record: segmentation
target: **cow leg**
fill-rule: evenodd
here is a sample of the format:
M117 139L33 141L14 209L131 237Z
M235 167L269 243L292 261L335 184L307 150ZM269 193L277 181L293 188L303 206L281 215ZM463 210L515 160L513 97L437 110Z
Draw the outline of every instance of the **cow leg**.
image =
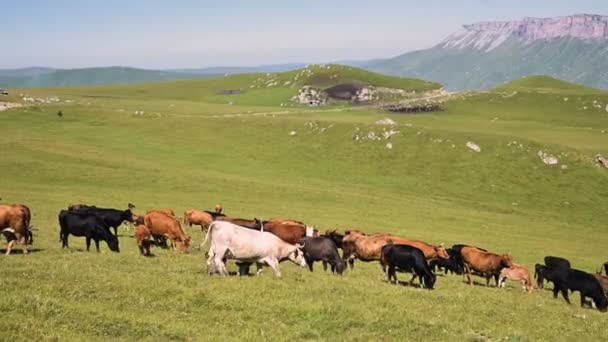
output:
M581 292L580 299L581 303L581 307L584 307L587 302L586 303L585 296L584 297L583 292Z
M23 254L28 254L27 245L28 241L27 236L22 236L21 238L22 250Z
M395 267L391 265L389 265L387 270L388 282L390 283L392 278L393 280L394 278L394 282L396 285L398 281L397 280Z
M564 287L563 287L559 290L561 290L562 295L568 304L572 304L571 303L568 296L569 296L568 293L568 289Z
M486 274L486 286L489 287L490 279L492 278L492 274L488 274L487 276Z
M10 255L12 248L16 240L11 240L11 241L7 243L6 253L4 254L9 255Z
M91 238L92 237L87 236L86 239L86 248L87 252L90 250Z
M100 253L99 240L100 239L95 238L94 240L96 248L96 250L99 254Z
M274 273L275 276L277 277L281 277L281 273L279 268L279 264L277 260L266 260L267 263Z
M260 275L262 272L263 268L263 264L258 262L256 262L256 276L260 276Z
M409 285L412 286L413 286L415 278L417 277L417 274L414 272L412 272L412 277L409 282Z
M327 261L323 260L322 263L324 272L325 271L327 271Z
M554 299L557 299L558 294L559 290L559 287L554 285L553 290L553 295Z
M313 272L313 268L314 260L310 258L306 255L305 254L304 258L307 265L310 271Z

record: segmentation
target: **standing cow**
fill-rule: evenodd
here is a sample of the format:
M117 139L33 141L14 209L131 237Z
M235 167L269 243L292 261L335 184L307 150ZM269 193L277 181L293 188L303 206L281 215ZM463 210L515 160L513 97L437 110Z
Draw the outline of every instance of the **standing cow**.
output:
M32 239L31 228L29 227L29 223L31 214L28 208L22 205L0 205L0 230L7 240L6 255L10 254L13 246L16 241L22 245L23 254L28 254L27 245Z
M502 269L499 275L499 280L498 287L504 287L507 279L520 282L524 290L531 293L534 287L532 283L529 270L525 267L521 265L517 264L513 264L511 267Z
M128 209L124 210L101 208L81 204L75 205L70 205L67 210L73 211L95 215L101 218L109 228L110 227L114 229L114 235L118 238L118 227L124 222L134 222L136 216L132 213L131 209L135 208L134 204L128 203Z
M427 289L433 289L436 280L436 276L431 270L427 263L426 258L421 250L415 247L408 245L396 245L389 243L382 248L382 261L386 266L386 271L389 283L393 278L395 283L397 283L396 271L407 272L412 273L412 277L409 284L412 285L415 278L419 276L421 284Z
M313 265L315 261L322 261L324 270L328 269L326 264L330 264L332 273L336 273L341 276L345 268L345 263L340 257L336 245L331 239L323 237L307 237L300 240L304 247L302 249L305 260L311 272L313 271Z
M209 257L207 261L208 273L211 274L218 272L222 275L229 275L225 263L227 259L234 259L241 262L256 262L257 273L260 274L263 264L268 265L273 271L276 277L280 277L281 273L279 267L279 262L287 259L302 267L306 267L306 262L303 256L301 244L291 245L272 234L267 232L262 232L241 227L228 222L214 221L210 226L205 237L203 244L210 240Z
M474 247L464 246L461 250L461 255L464 263L466 275L468 283L472 286L473 284L471 277L472 270L481 274L486 278L486 286L489 286L490 279L494 277L498 287L498 278L500 273L503 268L508 268L513 265L512 256L508 254L499 255L494 253L486 252Z
M62 210L58 216L60 227L60 238L63 248L69 247L68 242L68 235L80 236L78 237L84 236L86 239L86 248L89 252L91 240L95 241L97 252L99 252L99 241L104 239L111 251L119 252L119 247L118 238L109 232L109 228L103 219L95 215L85 212Z
M149 256L151 255L150 251L152 239L152 236L149 229L143 224L136 225L134 236L141 254L145 256Z

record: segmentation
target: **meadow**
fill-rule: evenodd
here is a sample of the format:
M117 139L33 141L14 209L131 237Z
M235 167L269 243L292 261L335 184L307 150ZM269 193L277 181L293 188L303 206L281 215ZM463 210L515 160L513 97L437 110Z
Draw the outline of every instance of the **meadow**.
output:
M593 158L598 152L608 156L608 93L543 78L523 79L488 92L462 94L445 103L443 112L420 114L396 114L379 111L372 106L332 105L314 109L289 102L301 83L286 84L299 73L249 75L148 84L12 90L7 101L20 101L19 92L33 97L58 96L61 103L33 104L0 113L0 196L5 203L25 202L33 210L34 240L30 255L0 256L0 335L3 340L267 340L469 340L546 341L604 339L607 316L595 310L579 308L577 293L571 306L542 289L526 295L516 282L502 288L466 285L459 275L439 275L433 291L389 284L377 264L357 263L341 277L323 272L319 264L313 273L287 262L280 264L284 276L277 280L267 268L259 278L207 276L205 251L192 248L186 256L156 248L152 258L141 257L129 229L120 228L120 253L112 253L102 242L102 253L84 251L84 239L70 237L71 249L60 249L57 213L71 203L88 203L103 207L126 208L128 202L136 204L135 212L168 207L180 214L187 208L209 209L220 202L229 216L252 218L286 217L303 221L321 230L355 228L368 232L384 231L433 243L477 245L499 253L512 252L515 261L531 268L547 254L568 257L575 267L593 272L607 259L608 171L597 166ZM438 87L427 82L382 77L339 69L337 81L314 68L309 79L327 87L330 82L370 78L385 86L420 92ZM384 117L394 120L399 134L385 140L353 140L356 132L381 134L384 127L375 123ZM560 165L547 167L537 156L540 149L559 157ZM186 228L196 246L204 238L199 228ZM221 89L245 88L243 94L221 95ZM474 153L464 145L470 140L481 146L481 153Z

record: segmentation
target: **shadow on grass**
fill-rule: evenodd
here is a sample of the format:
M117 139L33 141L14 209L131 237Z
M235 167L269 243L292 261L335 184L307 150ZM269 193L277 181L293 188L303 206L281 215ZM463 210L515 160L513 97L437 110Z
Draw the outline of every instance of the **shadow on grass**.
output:
M28 248L28 254L33 253L37 253L43 251L44 251L44 249L36 248ZM23 254L23 250L20 248L13 248L11 252L11 255L16 254ZM0 249L0 254L4 254L6 253L6 249Z

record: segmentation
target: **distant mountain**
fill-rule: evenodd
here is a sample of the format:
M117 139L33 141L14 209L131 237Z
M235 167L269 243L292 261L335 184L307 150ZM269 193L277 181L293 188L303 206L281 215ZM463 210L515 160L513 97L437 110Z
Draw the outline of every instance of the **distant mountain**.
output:
M102 67L98 68L70 69L30 68L0 71L0 87L39 87L62 86L91 85L102 85L122 83L136 83L184 79L201 78L215 76L215 74L197 73L176 72L140 69L127 67Z
M222 66L202 68L178 69L169 69L165 71L193 74L214 74L218 75L233 74L258 73L267 72L272 72L270 73L289 71L299 69L305 67L306 63L291 63L287 64L274 64L255 66Z
M582 14L572 16L553 18L526 18L520 21L496 22L482 22L463 26L463 30L449 36L437 45L429 49L408 53L372 64L366 69L391 75L421 78L439 82L451 89L487 89L511 80L530 75L547 75L564 80L598 88L608 89L608 16Z

